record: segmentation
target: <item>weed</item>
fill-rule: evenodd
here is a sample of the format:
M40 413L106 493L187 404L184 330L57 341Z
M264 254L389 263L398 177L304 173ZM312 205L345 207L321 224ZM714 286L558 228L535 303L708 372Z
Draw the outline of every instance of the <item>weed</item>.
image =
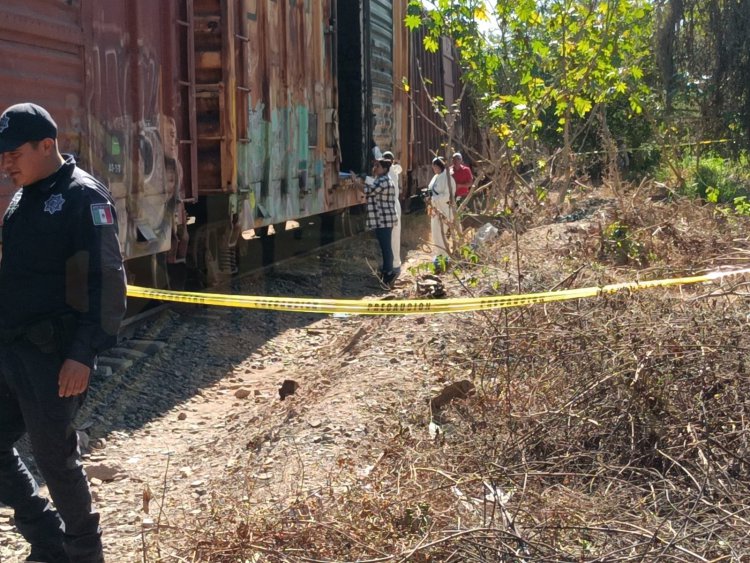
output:
M685 195L696 197L708 202L726 204L731 204L736 198L750 195L750 167L747 154L742 154L738 159L727 159L714 154L708 154L698 158L692 155L686 156L677 164L685 183L684 190ZM656 175L667 180L671 179L671 174L664 171Z
M615 221L606 226L602 234L601 249L601 258L612 258L616 264L621 265L631 262L638 264L644 261L643 247L632 235L630 228L625 224L619 221Z

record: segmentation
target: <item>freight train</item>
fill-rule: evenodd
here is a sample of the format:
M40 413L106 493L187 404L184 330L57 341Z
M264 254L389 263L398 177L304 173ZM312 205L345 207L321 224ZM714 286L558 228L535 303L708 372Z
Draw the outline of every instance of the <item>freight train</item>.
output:
M3 0L0 6L0 106L31 100L47 108L58 122L60 151L74 154L81 165L108 184L116 202L122 245L130 283L155 287L174 287L184 283L186 269L207 286L255 264L247 238L267 234L271 225L279 232L291 221L315 220L329 230L339 215L362 204L362 195L347 173L367 171L373 146L395 151L408 175L404 186L426 181L432 150L439 150L443 137L426 117L434 113L421 85L430 84L434 94L448 101L454 98L459 75L451 47L445 42L437 54L425 54L418 35L409 34L403 24L408 0ZM14 189L6 179L0 180L0 208L4 210ZM414 85L409 93L402 85L405 79Z

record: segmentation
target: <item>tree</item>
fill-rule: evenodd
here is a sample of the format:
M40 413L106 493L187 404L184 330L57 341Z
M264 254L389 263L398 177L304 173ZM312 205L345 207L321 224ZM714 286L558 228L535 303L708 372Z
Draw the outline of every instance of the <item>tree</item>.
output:
M641 113L644 101L652 94L644 81L644 68L650 65L650 48L652 4L647 0L497 0L490 9L483 0L411 0L405 24L411 29L424 25L428 31L425 41L426 49L436 48L439 36L451 37L459 51L465 80L481 103L484 121L509 149L519 148L509 158L518 160L521 148L531 146L543 138L559 140L562 147L558 159L562 177L561 194L567 190L572 172L571 156L577 143L582 145L595 119L606 148L616 147L606 124L607 107L619 101L633 117Z
M744 134L745 146L750 139L750 17L750 2L742 0L662 0L656 3L656 34L657 56L664 98L665 120L683 134L687 133L700 139L721 139L734 132Z

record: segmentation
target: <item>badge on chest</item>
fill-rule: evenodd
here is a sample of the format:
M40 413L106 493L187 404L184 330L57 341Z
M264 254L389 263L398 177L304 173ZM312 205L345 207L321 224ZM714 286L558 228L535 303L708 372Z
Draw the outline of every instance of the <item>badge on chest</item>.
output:
M61 194L52 194L44 203L44 212L48 213L52 215L62 210L62 208L65 201Z

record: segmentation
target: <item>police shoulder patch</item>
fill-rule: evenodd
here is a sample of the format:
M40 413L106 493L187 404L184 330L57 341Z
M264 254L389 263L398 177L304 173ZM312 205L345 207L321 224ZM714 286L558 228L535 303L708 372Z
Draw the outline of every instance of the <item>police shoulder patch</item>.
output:
M91 211L93 224L97 226L114 225L114 217L111 206L108 204L91 204Z

